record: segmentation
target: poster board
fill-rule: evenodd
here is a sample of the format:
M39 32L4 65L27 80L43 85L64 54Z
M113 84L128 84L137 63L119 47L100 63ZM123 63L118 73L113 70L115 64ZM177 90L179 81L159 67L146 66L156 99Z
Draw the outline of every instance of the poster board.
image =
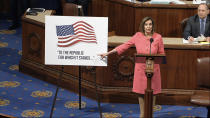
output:
M45 19L45 64L48 65L66 65L89 66L107 66L107 58L101 59L100 55L99 54L107 52L108 41L108 18L106 17L90 17L70 16L46 16Z

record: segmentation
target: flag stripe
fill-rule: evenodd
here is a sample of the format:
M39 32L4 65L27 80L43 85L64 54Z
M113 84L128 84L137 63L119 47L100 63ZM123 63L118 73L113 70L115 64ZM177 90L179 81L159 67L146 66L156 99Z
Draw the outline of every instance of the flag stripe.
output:
M83 21L79 21L75 23L74 22L73 26L79 23L85 24L86 25L92 28L94 28L92 26L87 23Z
M81 37L92 38L96 38L95 35L91 35L87 36L88 35L78 34L80 35L76 35ZM73 38L77 36L67 36L69 37L58 37L58 39L63 40Z
M74 26L73 24L74 29L77 29L79 27L83 27L91 31L93 31L93 29L88 27L87 26L82 24L79 24Z
M81 31L79 31L74 33L78 34L81 33L79 34L91 35L95 36L95 33L88 33Z
M62 40L63 39L67 39L73 37L74 37L74 35L70 35L66 37L58 37L58 39Z
M75 32L76 34L78 30L81 31L79 30L84 31L85 31L89 33L94 33L94 32L86 30L87 29L81 28L79 28L75 30Z

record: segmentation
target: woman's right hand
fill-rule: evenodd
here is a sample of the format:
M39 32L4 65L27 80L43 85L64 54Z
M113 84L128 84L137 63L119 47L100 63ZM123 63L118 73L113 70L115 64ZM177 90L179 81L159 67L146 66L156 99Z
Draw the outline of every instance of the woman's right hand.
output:
M102 59L107 56L108 56L108 52L106 53L99 54L99 57L100 55Z
M114 49L106 53L99 54L97 55L101 56L102 59L110 54L118 52L115 50L117 49Z

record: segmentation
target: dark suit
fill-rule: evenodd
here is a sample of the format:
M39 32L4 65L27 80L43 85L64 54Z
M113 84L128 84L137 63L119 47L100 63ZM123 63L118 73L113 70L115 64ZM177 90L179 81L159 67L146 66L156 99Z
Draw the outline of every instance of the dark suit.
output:
M61 0L31 0L31 7L34 8L43 8L47 10L55 10L57 15L58 13L60 15L62 10L61 7Z
M7 29L11 30L15 29L20 26L21 21L21 17L24 13L26 9L30 7L30 0L10 0L10 10L11 10L10 12L12 20L12 25Z
M199 16L197 15L190 17L187 22L186 26L184 30L183 37L187 40L188 37L191 36L195 38L198 38L196 37L200 36L200 25ZM210 13L207 17L205 25L205 31L204 35L205 37L209 37L210 35Z

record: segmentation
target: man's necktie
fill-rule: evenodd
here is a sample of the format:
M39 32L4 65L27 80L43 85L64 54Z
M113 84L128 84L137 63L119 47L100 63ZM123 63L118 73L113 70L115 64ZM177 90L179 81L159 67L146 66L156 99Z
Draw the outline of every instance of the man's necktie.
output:
M204 25L204 19L201 19L201 23L200 26L201 24L200 29L200 34L204 35L205 28Z

